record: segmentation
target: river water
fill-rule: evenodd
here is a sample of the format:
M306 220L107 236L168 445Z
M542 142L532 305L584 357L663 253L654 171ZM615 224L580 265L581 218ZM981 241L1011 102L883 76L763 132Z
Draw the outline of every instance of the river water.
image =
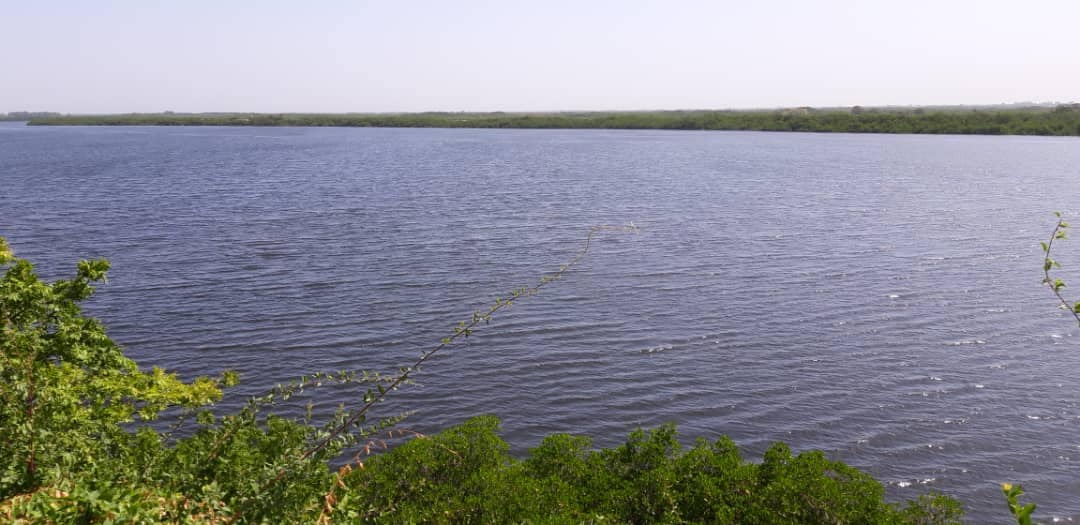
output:
M1080 216L1080 139L1066 138L618 131L260 128L36 128L0 123L0 234L51 279L70 274L78 258L107 257L113 264L109 282L86 306L139 363L165 366L187 377L237 368L245 379L236 399L310 371L350 369L395 370L450 333L457 321L574 258L590 226L635 224L638 234L600 234L579 267L429 362L417 380L386 404L388 410L417 410L404 426L428 433L485 412L502 417L504 436L520 454L553 431L591 435L598 446L614 446L636 427L676 422L684 439L731 435L751 458L779 439L799 450L818 448L876 476L895 500L936 489L964 500L972 522L1008 521L998 482L1022 482L1044 518L1080 519L1080 344L1076 323L1042 286L1040 241L1049 235L1056 211ZM1065 280L1080 281L1080 246L1066 241L1057 253ZM357 402L357 389L326 389L317 394L317 410Z

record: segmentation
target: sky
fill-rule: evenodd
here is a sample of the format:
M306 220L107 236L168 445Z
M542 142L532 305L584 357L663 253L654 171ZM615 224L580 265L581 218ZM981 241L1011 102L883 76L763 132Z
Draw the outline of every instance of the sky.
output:
M1076 31L1080 2L1073 0L979 1L729 0L599 0L287 1L203 0L0 0L0 112L29 110L71 113L255 111L261 112L537 111L761 108L809 106L979 104L1080 100L1080 41Z

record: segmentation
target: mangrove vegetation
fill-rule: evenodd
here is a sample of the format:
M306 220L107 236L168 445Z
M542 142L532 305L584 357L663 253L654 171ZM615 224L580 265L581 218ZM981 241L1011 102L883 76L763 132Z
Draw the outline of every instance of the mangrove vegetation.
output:
M741 130L748 131L1012 135L1080 136L1080 104L1063 104L1058 106L1000 107L864 108L860 107L819 109L807 107L762 111L712 111L706 110L660 111L519 113L465 113L443 112L362 114L242 113L135 113L129 114L48 116L31 119L30 125L208 126L286 126L488 128L553 129Z

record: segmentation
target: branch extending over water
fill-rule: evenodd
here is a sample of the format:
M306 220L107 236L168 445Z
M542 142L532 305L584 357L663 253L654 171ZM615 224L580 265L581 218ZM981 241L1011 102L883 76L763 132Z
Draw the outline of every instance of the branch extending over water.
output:
M1044 252L1044 278L1042 282L1047 285L1060 302L1062 308L1070 312L1080 325L1080 301L1072 304L1064 297L1061 290L1067 286L1061 278L1052 278L1049 271L1053 268L1060 268L1060 264L1055 260L1051 258L1051 253L1055 240L1063 240L1067 238L1066 234L1069 224L1061 218L1060 212L1055 212L1058 221L1053 230L1048 241L1040 244Z
M296 458L296 462L301 462L322 451L335 442L347 442L353 431L365 422L367 413L378 403L384 400L389 393L408 381L411 375L419 370L422 365L434 355L462 337L468 338L479 325L490 323L496 313L502 310L511 308L517 300L536 294L545 286L561 278L588 254L594 235L603 232L637 233L638 229L632 222L625 226L595 226L590 228L582 248L570 262L562 265L556 272L543 276L535 285L514 289L505 297L497 298L493 305L484 310L478 310L472 314L471 319L461 321L453 330L452 334L444 338L432 348L421 353L411 365L400 369L399 374L387 381L388 385L379 384L365 394L362 405L333 427L329 432ZM263 492L286 476L288 469L282 468L278 474L262 487Z

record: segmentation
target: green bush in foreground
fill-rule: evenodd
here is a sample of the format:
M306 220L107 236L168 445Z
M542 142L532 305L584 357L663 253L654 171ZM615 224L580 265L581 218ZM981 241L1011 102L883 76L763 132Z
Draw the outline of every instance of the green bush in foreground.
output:
M94 282L105 280L106 261L79 262L76 278L49 283L40 281L29 262L16 258L0 237L0 391L0 521L19 523L355 523L689 523L957 523L961 513L958 502L943 496L926 496L901 507L884 502L882 485L865 474L814 451L795 455L783 444L774 445L759 464L744 461L728 438L683 449L672 426L633 432L621 447L594 450L587 438L553 434L521 461L510 456L494 416L480 416L434 436L414 439L387 452L331 470L343 454L356 451L361 438L386 429L394 419L346 433L364 420L343 409L323 425L273 415L272 406L293 394L322 383L376 382L378 396L385 394L386 377L316 374L253 399L237 413L220 417L204 409L221 398L221 390L236 383L235 373L186 383L160 369L140 370L106 335L101 324L82 315L78 303L92 295ZM145 423L163 414L177 418L167 431ZM175 431L191 420L196 426L179 433Z
M348 497L340 500L333 516L353 521L362 519L380 523L445 522L468 523L736 523L759 524L794 523L958 523L961 512L957 501L941 496L929 496L909 503L902 509L883 501L883 486L865 474L814 451L793 456L786 445L779 443L770 448L760 465L742 460L733 441L725 437L711 444L703 440L683 451L672 425L631 433L624 445L610 449L592 450L589 439L561 434L549 436L522 461L509 457L507 444L496 436L498 419L483 415L431 438L416 439L368 462L363 469L351 469L343 478Z

